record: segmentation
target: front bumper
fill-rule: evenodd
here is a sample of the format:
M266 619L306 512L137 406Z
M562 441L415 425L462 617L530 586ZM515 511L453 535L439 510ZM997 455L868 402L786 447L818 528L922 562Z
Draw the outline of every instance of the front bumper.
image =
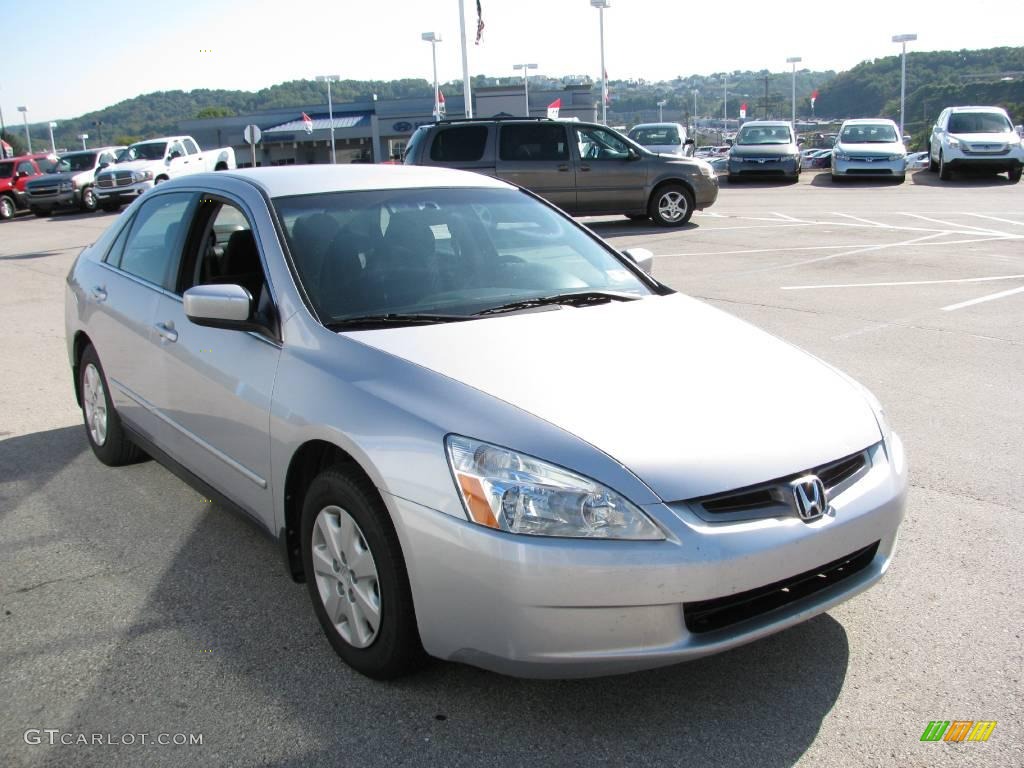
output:
M855 156L845 160L839 159L833 154L831 164L831 171L833 176L863 176L902 177L906 174L906 158L891 160L885 157L872 158Z
M716 202L719 192L719 184L717 178L710 178L700 175L694 181L695 199L694 201L696 210L702 210L712 205Z
M680 504L656 504L646 508L669 531L666 542L587 541L510 535L479 527L397 497L385 495L404 550L423 646L432 655L518 676L555 678L595 676L664 666L730 649L806 620L867 589L881 578L891 561L903 512L907 481L902 443L893 435L891 462L880 444L874 451L872 468L863 478L832 501L837 512L808 524L791 517L709 525ZM693 620L713 602L805 575L816 579L818 571L855 553L863 555L856 571L809 594L709 630Z
M730 178L741 176L776 176L783 175L792 177L799 174L801 161L799 158L776 159L770 158L753 158L739 159L730 157L728 165L728 173Z
M1005 172L1024 167L1024 153L1008 152L1004 154L995 154L989 155L960 153L951 157L947 155L945 159L947 167L951 170L966 170L970 169L987 171L995 173Z
M81 199L81 192L78 188L68 191L46 194L35 194L29 191L27 197L27 202L30 207L48 209L78 207Z
M154 182L150 180L122 186L108 187L101 187L97 184L93 189L99 202L110 202L115 201L123 203L128 203L145 193L154 186Z

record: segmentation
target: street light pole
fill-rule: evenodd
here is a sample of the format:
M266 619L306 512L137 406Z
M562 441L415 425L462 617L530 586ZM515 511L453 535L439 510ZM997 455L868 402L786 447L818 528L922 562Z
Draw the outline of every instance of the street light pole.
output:
M795 85L795 73L796 63L802 62L802 57L788 57L785 62L792 64L792 129L795 135L796 129Z
M601 102L602 124L607 125L607 76L605 62L604 33L603 13L605 9L611 7L610 0L590 0L591 6L597 8L599 12L600 44L601 74L601 81L602 85L601 94Z
M51 152L56 155L56 149L55 145L53 129L57 127L58 123L51 121L48 123L51 146Z
M327 88L329 115L330 131L331 153L331 163L336 165L335 130L333 120L333 110L331 92L331 83L340 80L339 75L321 75L314 78L319 82L327 82Z
M906 68L906 43L917 39L917 34L901 34L892 36L892 42L902 44L901 78L900 113L900 135L902 140L904 128L905 100Z
M78 138L82 141L82 149L85 150L87 149L86 142L90 135L86 133L82 133L78 134Z
M727 76L723 78L723 140L724 138L724 134L727 128Z
M659 122L663 122L663 108L666 104L668 100L663 100L656 102L659 110Z
M537 63L526 63L522 64L517 64L513 65L513 69L517 71L522 69L524 81L525 105L525 113L526 117L530 117L530 112L528 86L528 70L538 68Z
M473 114L471 88L469 72L468 57L466 38L465 21L464 0L459 0L459 15L461 42L462 63L463 69L463 85L464 113L466 118L472 118Z
M27 147L27 152L31 155L32 149L28 122L27 121L27 106L19 106L17 110L23 114L24 125Z
M440 105L439 86L437 70L436 44L442 41L442 36L434 32L426 32L421 34L421 39L431 43L433 63L434 103L434 115L435 121L440 121Z

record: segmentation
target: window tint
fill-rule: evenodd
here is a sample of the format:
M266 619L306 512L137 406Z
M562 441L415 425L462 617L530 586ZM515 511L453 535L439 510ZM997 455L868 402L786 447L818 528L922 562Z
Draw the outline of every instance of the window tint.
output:
M127 238L132 226L132 222L123 226L115 241L105 256L104 261L113 266L117 267L120 265L121 257Z
M440 130L435 136L430 155L431 160L442 162L470 162L482 159L486 143L488 128L484 126L461 126Z
M949 121L949 133L997 133L1012 130L1012 126L1006 117L1000 113L963 112L952 114Z
M185 151L180 142L174 142L171 146L168 155L171 156L176 154L180 157L185 157Z
M576 129L580 158L586 160L624 160L629 158L629 145L619 136L613 132L604 128L581 126Z
M264 281L263 271L255 238L251 226L243 212L234 205L211 198L203 198L202 205L211 208L203 214L206 221L205 236L199 246L199 254L183 286L183 290L195 285L216 284L237 284L247 288L255 298L259 298Z
M17 168L17 172L20 173L26 172L31 175L34 175L36 172L34 167L32 163L28 161L23 161L18 164Z
M188 213L193 197L192 193L183 192L161 195L142 204L124 248L119 265L122 270L167 289L172 289L174 280L181 254L183 239L189 223Z
M190 138L186 138L184 141L185 147L188 154L198 154L200 150L193 140Z
M559 124L513 124L501 126L500 141L500 159L508 161L556 161L569 159L568 146L564 127Z

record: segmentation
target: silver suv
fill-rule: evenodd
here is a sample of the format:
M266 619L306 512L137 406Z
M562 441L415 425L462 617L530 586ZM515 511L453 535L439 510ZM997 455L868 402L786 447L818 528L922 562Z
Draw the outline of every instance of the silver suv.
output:
M1024 166L1024 147L1006 111L1000 107L982 106L947 107L942 111L932 131L929 149L929 169L939 171L940 179L949 181L954 171L962 169L986 170L993 173L1007 172L1011 183L1019 183Z
M593 123L520 118L516 119L451 120L422 126L412 136L404 160L405 164L444 166L483 173L519 185L541 196L572 215L622 214L632 219L650 219L668 228L688 223L694 211L711 206L718 197L718 182L712 166L703 160L658 155L612 129Z

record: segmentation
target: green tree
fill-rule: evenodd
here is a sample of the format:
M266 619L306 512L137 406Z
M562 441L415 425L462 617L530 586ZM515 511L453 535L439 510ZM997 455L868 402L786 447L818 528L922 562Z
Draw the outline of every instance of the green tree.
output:
M7 141L12 147L15 156L25 154L26 148L24 138L8 130L5 130L2 135L3 140Z
M113 144L116 145L124 145L126 146L142 140L142 136L136 135L127 135L123 134L115 137Z
M221 106L211 106L200 109L195 115L195 119L207 119L228 117L232 117L237 114L233 109Z

